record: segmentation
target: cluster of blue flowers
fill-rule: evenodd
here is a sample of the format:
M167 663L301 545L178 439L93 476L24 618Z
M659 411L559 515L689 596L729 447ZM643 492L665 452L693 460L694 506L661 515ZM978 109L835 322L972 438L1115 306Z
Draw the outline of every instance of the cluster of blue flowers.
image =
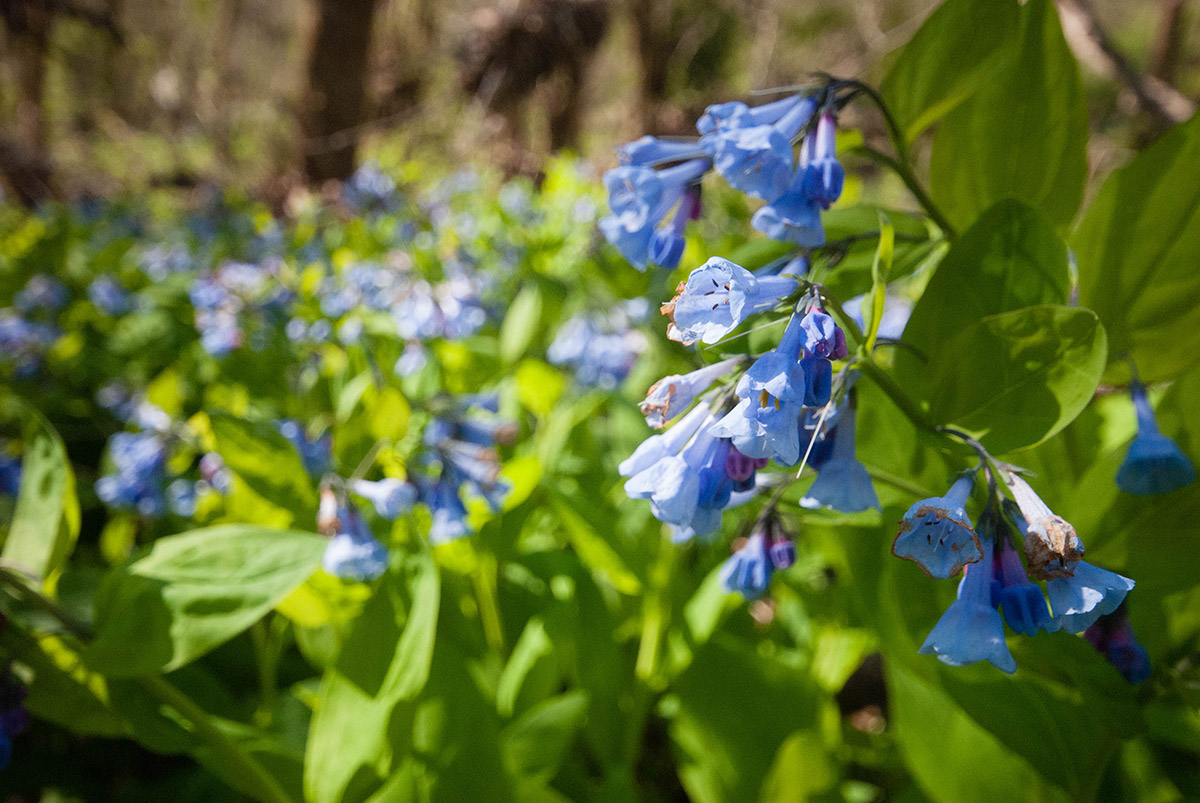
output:
M325 571L340 578L361 582L374 580L388 568L388 549L375 536L355 499L366 501L380 519L394 520L421 504L428 509L431 521L428 539L435 546L472 533L466 502L467 497L481 497L494 511L499 511L511 487L501 476L497 446L511 443L516 434L516 424L497 416L498 398L490 396L466 396L441 405L422 432L422 448L410 461L405 479L387 477L377 480L342 477L328 470L329 443L326 435L309 440L295 422L285 422L285 435L294 443L312 474L320 477L321 497L317 526L330 540L323 559Z
M561 326L547 351L547 358L552 364L572 369L576 383L584 387L614 388L623 382L646 347L645 337L634 325L645 320L649 306L643 299L632 299L619 304L607 312L595 312L581 313L571 318Z
M1007 470L1004 479L1012 499L990 496L975 528L965 509L974 487L974 472L964 472L945 495L916 502L904 516L893 546L894 555L916 562L931 577L948 578L962 571L957 597L924 642L920 651L955 666L986 660L1006 672L1014 672L1017 666L1005 641L1004 625L1026 636L1047 632L1085 633L1103 617L1118 611L1135 582L1083 560L1084 546L1071 524L1055 514L1015 470ZM1143 680L1149 670L1126 674Z
M144 518L159 518L169 512L180 517L191 517L195 512L198 498L208 493L228 494L233 477L217 453L205 453L198 462L199 480L173 475L167 466L175 449L197 440L183 423L173 421L166 412L117 384L109 384L97 393L98 403L127 425L138 430L118 432L109 439L107 450L113 470L97 479L93 488L101 502L112 509L131 511Z
M737 101L709 106L696 124L700 137L692 141L667 141L649 135L619 148L620 166L607 172L604 178L611 214L598 221L602 232L630 263L643 270L649 264L674 269L683 257L685 224L701 215L700 180L714 168L731 187L766 203L754 213L752 225L772 238L812 249L826 243L820 214L841 196L845 172L836 157L836 100L834 88L829 86L812 94L797 94L753 108Z
M54 344L61 334L56 321L57 313L65 307L69 300L67 288L52 277L38 274L30 278L24 287L13 296L13 306L0 310L0 365L6 365L16 377L29 377L35 374L45 354Z

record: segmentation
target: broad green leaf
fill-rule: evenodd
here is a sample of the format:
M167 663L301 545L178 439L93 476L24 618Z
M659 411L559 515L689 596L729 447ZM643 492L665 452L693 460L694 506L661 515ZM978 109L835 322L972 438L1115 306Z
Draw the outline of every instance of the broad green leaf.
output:
M1031 0L1021 8L1021 42L1018 50L977 92L946 116L935 135L931 165L931 194L955 226L968 226L980 213L1004 197L1020 198L1039 210L1055 225L1064 226L1072 220L1081 202L1087 171L1087 112L1077 64L1064 39L1053 3L1048 0ZM950 44L948 54L958 52Z
M132 677L177 669L248 628L304 582L318 568L327 541L316 534L274 530L248 525L227 525L161 538L129 564L114 569L104 580L97 594L97 636L83 655L89 667L112 677Z
M294 514L296 523L306 525L316 519L316 491L300 456L288 440L269 422L248 420L225 413L216 412L211 414L212 429L217 442L217 450L230 468L257 493L273 504Z
M1031 446L1061 430L1082 411L1094 394L1106 362L1106 342L1103 328L1090 310L1051 305L1040 305L985 317L940 345L925 373L910 389L926 401L934 423L955 426L980 439L995 454Z
M798 731L787 738L778 750L769 772L764 780L761 800L765 803L805 803L824 793L832 791L838 780L839 774L832 758L827 751L821 735L815 731Z
M429 678L440 606L441 583L436 569L428 555L411 560L407 582L407 606L400 578L392 573L387 574L355 623L334 666L325 672L311 725L305 759L304 782L306 799L315 801L363 800L377 789L391 768L391 756L407 749L416 698Z
M1003 61L1012 55L1019 26L1019 6L1015 0L948 0L935 10L902 50L882 83L881 93L908 140L912 139L980 88Z
M1113 363L1106 378L1126 382L1130 374L1122 353L1132 354L1143 380L1153 382L1168 380L1200 361L1200 350L1195 349L1195 334L1200 328L1200 200L1200 115L1170 131L1137 158L1108 177L1071 238L1078 262L1081 304L1095 310L1108 331Z
M998 202L955 240L923 292L905 328L902 340L913 348L895 350L896 373L903 387L916 388L927 379L930 362L940 360L945 344L984 317L1044 303L1065 304L1068 300L1069 278L1066 247L1040 215L1025 204L1011 199Z
M540 617L534 617L528 621L512 651L511 655L499 677L497 689L497 708L501 716L510 717L517 708L517 699L526 678L536 665L553 653L553 646Z
M62 440L47 419L25 402L10 398L6 405L25 421L23 434L22 477L13 516L0 558L39 578L45 578L59 568L70 552L79 531L79 509L75 491L74 478Z
M107 683L102 676L88 669L83 663L78 653L58 637L46 635L38 638L35 646L27 646L19 652L19 661L33 672L25 707L36 717L50 721L79 733L109 737L126 736L126 727L109 702Z
M585 692L576 690L537 703L507 726L501 733L501 748L510 772L522 781L549 782L564 760L588 710L588 697Z
M542 299L541 293L536 285L530 284L523 288L510 305L501 328L499 339L500 357L507 363L513 363L524 354L541 329Z
M987 730L964 713L943 690L899 663L889 663L887 673L890 726L908 768L924 792L937 803L1010 803L1015 790L1021 790L1020 799L1057 800L1065 797L1051 797L1031 766L1001 744Z
M678 699L678 711L670 719L669 730L676 749L680 778L691 799L700 803L758 799L778 749L791 734L814 728L817 716L817 688L800 672L726 635L718 634L697 651L692 663L672 688Z

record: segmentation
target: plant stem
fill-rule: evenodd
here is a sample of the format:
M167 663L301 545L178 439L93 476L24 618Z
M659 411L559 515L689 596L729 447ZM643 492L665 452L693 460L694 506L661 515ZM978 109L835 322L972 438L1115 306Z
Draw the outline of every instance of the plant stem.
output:
M852 150L892 170L902 179L906 187L933 221L939 226L948 238L952 238L955 233L953 226L937 206L933 200L921 185L910 166L876 149L866 145L861 145Z
M274 803L295 803L273 776L269 774L261 764L250 756L229 736L213 724L208 714L188 697L160 676L149 676L138 679L139 684L148 693L162 703L170 707L191 724L196 735L204 741L217 758L231 767L237 767L246 775L254 779L264 800Z
M505 642L502 620L496 594L496 579L497 567L495 557L490 553L478 553L477 558L477 566L472 574L472 578L484 634L489 647L503 654Z

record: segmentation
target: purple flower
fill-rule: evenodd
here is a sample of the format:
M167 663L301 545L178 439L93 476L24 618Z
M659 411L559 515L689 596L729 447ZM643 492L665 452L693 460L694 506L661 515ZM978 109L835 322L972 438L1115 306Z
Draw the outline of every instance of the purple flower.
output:
M845 359L848 355L844 333L836 324L831 316L821 311L811 311L805 315L801 323L805 337L803 347L808 354L829 360L838 359Z

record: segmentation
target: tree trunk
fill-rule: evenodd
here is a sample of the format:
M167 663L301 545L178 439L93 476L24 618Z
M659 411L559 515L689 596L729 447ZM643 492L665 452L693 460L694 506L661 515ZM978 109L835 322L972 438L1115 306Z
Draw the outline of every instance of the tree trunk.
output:
M359 127L362 122L367 67L372 25L377 0L318 0L319 16L308 67L308 91L304 111L303 131L305 140L304 167L307 178L314 182L346 178L354 171Z

